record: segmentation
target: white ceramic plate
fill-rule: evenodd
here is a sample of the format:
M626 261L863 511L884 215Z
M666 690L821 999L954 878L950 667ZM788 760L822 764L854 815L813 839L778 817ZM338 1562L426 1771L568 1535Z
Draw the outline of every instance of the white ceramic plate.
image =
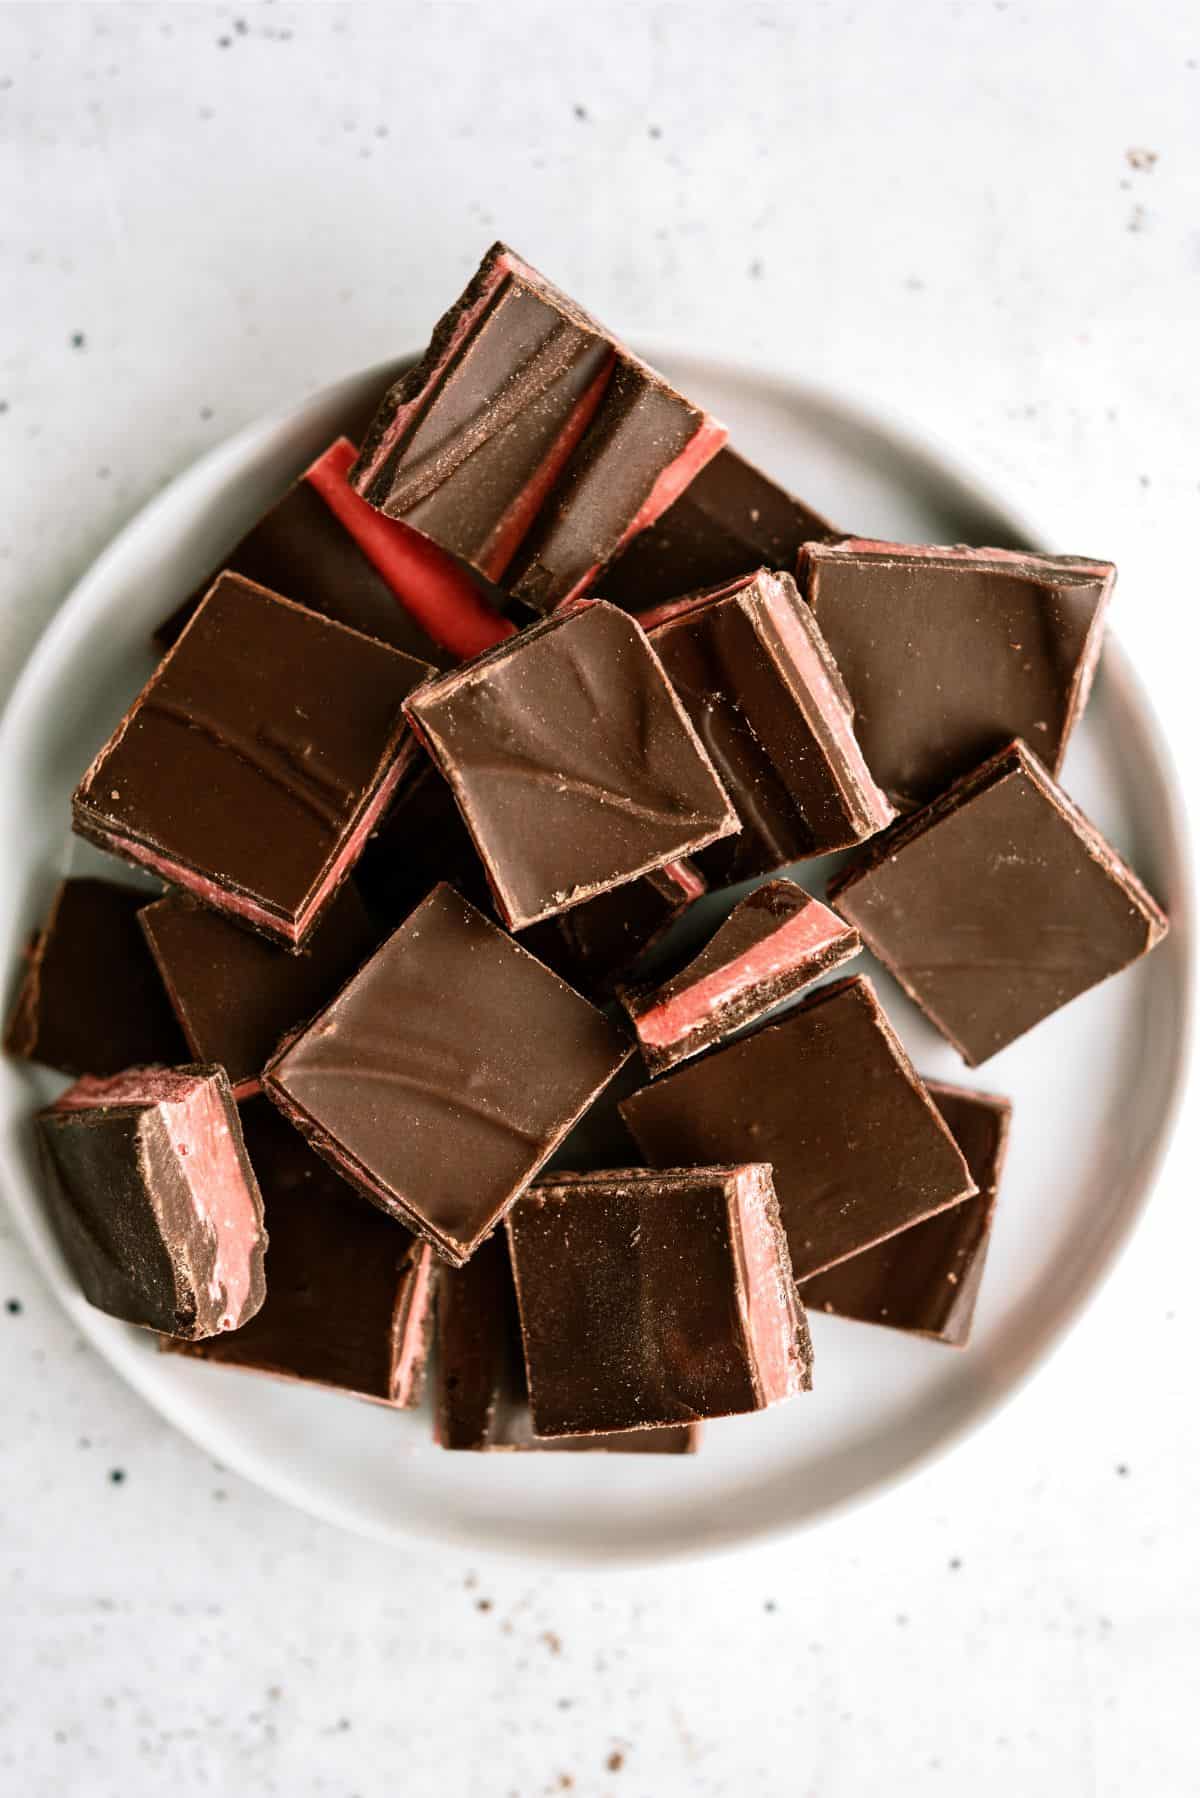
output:
M0 1178L27 1241L78 1327L133 1386L214 1457L291 1502L346 1527L400 1543L424 1539L574 1562L662 1558L794 1529L894 1480L987 1416L1048 1352L1107 1270L1149 1194L1182 1075L1191 956L1181 815L1147 700L1118 652L1110 646L1065 770L1065 784L1171 910L1175 928L1161 949L1133 971L1086 996L972 1075L880 972L882 997L924 1073L1010 1094L1015 1108L1011 1151L973 1341L965 1352L820 1315L814 1321L817 1391L765 1415L710 1424L697 1458L448 1455L432 1447L426 1413L406 1414L156 1353L152 1337L94 1312L78 1296L41 1219L29 1114L59 1083L12 1062L0 1068ZM69 797L77 777L151 667L147 635L314 454L382 389L390 370L368 371L231 440L171 485L116 539L59 611L15 689L0 731L0 840L9 846L0 889L0 953L10 989L21 945L59 875L103 860L69 836ZM1022 542L1026 528L929 447L827 395L716 361L664 356L671 375L728 421L739 446L829 515L865 534L919 541Z

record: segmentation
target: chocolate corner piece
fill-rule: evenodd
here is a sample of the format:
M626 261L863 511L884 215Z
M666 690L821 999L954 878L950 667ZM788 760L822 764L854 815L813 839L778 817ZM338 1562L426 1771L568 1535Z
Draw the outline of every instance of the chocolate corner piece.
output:
M697 859L704 874L716 884L726 884L859 843L888 825L895 813L872 777L857 739L853 708L814 616L799 595L791 576L764 569L721 587L675 600L642 615L640 620L735 803L742 826L739 836L714 845Z
M1022 737L1052 773L1060 770L1069 738L1084 709L1103 642L1104 618L1117 571L1107 562L1002 549L906 545L860 539L806 545L801 557L799 579L856 707L860 742L873 775L900 811L920 808L1013 738Z
M131 1066L153 1064L175 1065L189 1060L189 1051L138 927L138 914L154 893L94 877L71 877L59 883L44 920L30 942L24 975L8 1022L4 1045L6 1053L73 1075L112 1076Z
M264 1090L320 1155L376 1205L427 1241L453 1266L467 1260L631 1053L629 1045L615 1025L446 885L435 889L308 1027L284 1045L264 1073Z
M258 1096L240 1107L247 1152L261 1190L270 1242L266 1265L267 1293L260 1311L239 1330L197 1342L164 1341L169 1350L237 1369L331 1388L402 1409L419 1403L431 1337L436 1272L433 1251L367 1203L324 1162L266 1099Z
M756 888L734 907L699 954L669 978L622 989L618 996L632 1020L647 1069L656 1075L718 1043L737 1030L753 1022L860 952L859 934L794 882L777 878Z
M530 628L473 664L425 683L411 695L406 708L417 733L449 783L485 867L497 907L510 928L520 930L604 893L738 830L738 818L688 717L637 622L604 602L584 602Z
M959 1348L968 1343L981 1285L1007 1149L1012 1107L1006 1098L929 1080L926 1089L952 1131L978 1189L977 1194L802 1283L801 1296L809 1309L897 1329Z
M302 945L357 859L399 783L414 750L401 702L430 670L427 665L232 575L223 575L92 764L73 796L73 828L101 847L193 892L206 903L293 949Z
M734 1161L751 1153L770 1163L796 1279L804 1279L975 1193L963 1156L911 1064L865 976L848 976L819 988L780 1021L662 1076L621 1104L621 1113L651 1165L662 1167Z
M47 1181L46 1194L55 1234L87 1300L101 1310L133 1324L191 1340L237 1329L257 1312L264 1298L263 1256L266 1242L261 1197L247 1156L228 1078L219 1066L131 1069L111 1079L83 1078L37 1117Z
M969 1066L979 1065L1064 1005L1151 951L1168 931L1168 919L1147 890L1025 745L1016 741L966 776L924 810L901 821L831 885L829 898Z
M810 1388L812 1349L795 1288L768 1166L751 1164L651 1172L643 1169L560 1175L532 1187L507 1216L534 1428L542 1437L635 1430L757 1410Z

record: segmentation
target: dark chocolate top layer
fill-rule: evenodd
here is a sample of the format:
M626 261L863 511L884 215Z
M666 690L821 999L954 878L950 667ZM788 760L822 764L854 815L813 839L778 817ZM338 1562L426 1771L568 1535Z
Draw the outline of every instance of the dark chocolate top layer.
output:
M803 1283L800 1292L808 1307L933 1337L953 1346L964 1346L969 1336L981 1283L1007 1145L1011 1106L1006 1099L929 1081L927 1091L951 1129L978 1189L978 1194Z
M297 915L345 848L366 806L407 746L402 701L429 671L426 665L233 576L224 574L89 770L74 795L75 826L84 836L156 867L164 857L288 921Z
M754 1156L770 1163L797 1280L805 1278L970 1195L974 1188L962 1156L891 1029L866 978L851 977L820 988L784 1019L653 1082L622 1105L622 1114L651 1164L666 1167Z
M240 1107L246 1148L262 1193L270 1242L266 1261L267 1295L260 1312L240 1329L194 1344L171 1343L172 1348L210 1361L341 1389L386 1403L411 1404L418 1396L429 1331L431 1251L368 1203L334 1173L266 1099L256 1097Z
M699 472L683 493L655 524L636 536L596 581L600 595L634 612L753 573L760 567L793 570L802 545L838 535L826 519L798 501L727 445Z
M330 999L379 942L377 934L352 883L345 884L300 952L289 952L244 929L183 891L175 891L140 911L140 924L194 1057L224 1065L235 1088L258 1077L285 1033L303 1024Z
M698 1426L690 1425L602 1434L540 1438L534 1436L529 1406L518 1309L506 1235L502 1230L480 1246L464 1268L442 1272L439 1286L437 1376L435 1395L435 1432L440 1446L454 1451L523 1450L573 1452L689 1453L697 1446Z
M407 708L419 734L449 782L482 857L499 907L510 927L519 928L566 909L736 829L738 818L640 627L616 607L591 603L559 613L464 668L427 683L412 695Z
M924 804L1015 736L1023 737L1052 771L1059 771L1069 736L1086 700L1101 645L1104 613L1115 576L1111 563L983 549L920 547L850 540L839 544L810 546L801 565L802 585L854 702L857 732L874 777L902 810Z
M742 827L740 835L715 844L697 859L703 872L715 884L726 884L854 844L883 826L893 815L864 765L855 738L851 705L812 614L800 598L791 577L764 570L747 579L670 604L644 617L650 638L736 806Z
M1154 899L1024 745L1016 742L956 784L946 795L876 840L865 860L840 876L830 889L831 901L970 1065L982 1062L1063 1005L1152 949L1167 931L1167 921Z
M188 1049L138 926L138 912L154 897L151 892L91 877L67 879L58 887L44 923L31 941L26 970L4 1038L7 1052L71 1074L111 1075L133 1065L187 1061Z
M518 1294L533 1421L540 1435L628 1429L754 1410L807 1384L812 1348L794 1293L782 1235L758 1254L752 1235L778 1228L778 1215L765 1172L770 1217L753 1221L742 1197L746 1169L699 1167L666 1173L626 1170L560 1176L534 1186L511 1211L507 1225ZM775 1380L759 1358L760 1326L779 1362Z
M369 1197L430 1240L448 1260L460 1261L469 1255L628 1056L628 1044L614 1025L448 887L441 886L420 905L324 1012L267 1070L267 1090L321 1152Z

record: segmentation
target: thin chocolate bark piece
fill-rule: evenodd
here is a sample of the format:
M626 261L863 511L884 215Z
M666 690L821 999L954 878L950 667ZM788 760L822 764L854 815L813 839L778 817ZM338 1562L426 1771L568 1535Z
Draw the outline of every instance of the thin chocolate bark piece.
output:
M806 1321L796 1292L768 1165L752 1164L654 1172L638 1169L562 1175L534 1186L509 1213L507 1226L517 1289L532 1419L539 1437L636 1430L758 1410L810 1388L812 1356Z
M379 937L352 882L345 883L300 951L290 952L245 929L184 891L175 891L141 910L139 923L194 1059L224 1065L239 1099L257 1088L263 1068L286 1033L308 1021L338 990L377 945Z
M1015 742L968 775L922 812L902 821L875 843L866 859L831 884L831 901L969 1065L979 1065L1064 1005L1152 950L1167 932L1168 919L1137 878L1023 743Z
M756 1019L860 952L859 934L795 883L780 879L764 883L735 906L702 951L670 978L622 990L619 998L632 1019L645 1065L655 1075L711 1046Z
M713 884L726 884L858 843L884 827L895 814L868 771L855 735L853 710L819 629L790 576L760 569L756 574L643 614L641 620L736 806L742 827L738 836L715 845L697 859L702 871Z
M978 1189L978 1194L801 1284L801 1295L808 1308L891 1327L963 1348L968 1341L980 1289L1006 1152L1012 1107L1006 1098L927 1081L928 1092L954 1134Z
M871 772L899 809L920 807L1014 737L1023 737L1054 774L1061 768L1069 737L1084 708L1102 644L1105 612L1116 573L1110 562L992 549L905 545L850 538L840 543L807 545L801 560L801 584L854 703L857 731Z
M167 1349L235 1368L338 1389L399 1408L419 1402L432 1328L434 1281L434 1252L366 1202L325 1164L266 1099L256 1097L240 1107L245 1143L262 1195L270 1243L266 1262L267 1296L257 1315L237 1331L193 1343L164 1340Z
M161 626L154 639L164 650L176 640L221 570L236 573L322 615L442 668L479 652L513 633L514 626L497 612L471 574L426 537L384 517L360 499L348 484L347 474L357 452L345 437L336 440L230 551L203 586Z
M4 1045L8 1054L37 1062L67 1074L107 1076L138 1064L187 1062L189 1052L138 926L138 914L153 893L98 878L84 877L64 880L56 891L45 920L28 945L25 971L8 1024Z
M86 1299L100 1310L134 1324L191 1340L238 1328L256 1313L264 1300L262 1200L247 1156L228 1078L220 1067L132 1068L111 1079L83 1078L37 1117L47 1179L46 1194L52 1226Z
M491 247L467 289L436 326L425 357L387 393L350 477L358 493L390 518L404 520L538 610L548 610L584 591L602 565L665 511L725 440L725 428L681 396L583 311L502 243Z
M408 693L430 672L427 665L232 575L223 575L86 773L73 799L74 828L100 846L193 892L200 900L293 947L302 944L355 862L395 791L414 749L401 706Z
M661 1167L735 1159L752 1153L770 1163L796 1279L805 1279L972 1195L976 1189L961 1153L889 1024L867 979L855 975L822 987L780 1022L660 1078L621 1105L622 1114L651 1165Z
M415 910L314 1022L278 1054L263 1076L267 1093L333 1167L383 1210L432 1243L443 1257L457 1266L470 1256L626 1059L630 1048L612 1023L447 886L440 886Z
M436 1375L434 1396L435 1438L443 1449L475 1452L532 1451L688 1454L698 1448L700 1425L689 1424L604 1434L539 1438L533 1432L516 1295L506 1234L501 1230L483 1244L463 1269L442 1271L438 1294Z
M558 613L465 667L427 682L410 696L406 709L418 734L449 783L483 862L498 910L511 929L519 929L577 905L738 830L738 817L643 631L626 613L600 602L588 602Z
M612 996L618 983L658 943L692 904L706 892L706 884L692 860L686 858L666 865L547 920L524 933L524 945L587 996L606 999Z
M839 534L825 518L796 499L726 444L655 524L638 535L598 578L597 593L636 614L682 595L714 587L754 573L759 567L793 570L804 543L836 538Z

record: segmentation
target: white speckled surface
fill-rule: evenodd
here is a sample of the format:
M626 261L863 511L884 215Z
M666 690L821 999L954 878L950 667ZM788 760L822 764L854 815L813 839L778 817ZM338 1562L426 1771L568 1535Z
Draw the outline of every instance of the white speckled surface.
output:
M508 0L508 5L0 6L0 454L0 677L5 687L67 586L140 503L212 441L273 406L417 340L490 237L501 233L628 334L754 356L874 399L948 440L1068 550L1112 556L1123 566L1114 622L1154 691L1186 775L1200 774L1193 673L1180 650L1196 604L1188 553L1200 516L1200 25L1186 0L1131 12L1115 2L705 5L568 8ZM856 1798L882 1780L899 1793L1188 1798L1200 1787L1193 1695L1200 1642L1200 1446L1195 1432L1198 1123L1185 1119L1145 1225L1118 1272L1067 1346L997 1424L899 1493L790 1546L666 1575L558 1575L385 1553L310 1523L217 1470L148 1411L73 1336L0 1217L0 1789L31 1798L284 1793L289 1798L709 1794Z

